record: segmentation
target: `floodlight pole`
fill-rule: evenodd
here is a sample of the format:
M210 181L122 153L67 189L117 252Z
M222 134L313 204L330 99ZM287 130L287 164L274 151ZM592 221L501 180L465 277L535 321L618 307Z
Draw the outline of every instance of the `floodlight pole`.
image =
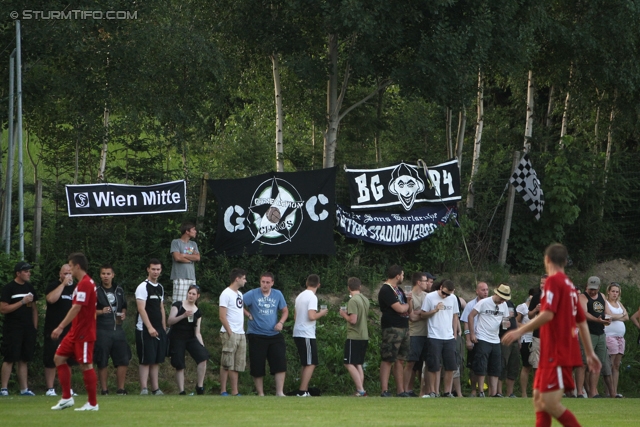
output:
M14 144L14 104L15 58L16 50L14 49L10 56L9 79L9 98L8 143L7 166L7 174L5 182L5 193L4 214L2 228L2 235L5 245L5 254L10 255L11 235L11 213L12 191L13 162Z
M20 259L24 261L24 197L23 180L24 173L23 156L23 134L22 111L22 100L21 45L21 40L20 21L16 19L16 74L17 96L17 126L18 148L18 186L19 208L19 245Z

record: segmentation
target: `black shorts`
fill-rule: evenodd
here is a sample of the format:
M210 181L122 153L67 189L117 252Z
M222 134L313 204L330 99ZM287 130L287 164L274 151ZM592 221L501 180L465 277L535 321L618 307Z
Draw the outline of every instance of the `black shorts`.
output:
M108 367L109 358L111 358L114 367L124 366L128 366L132 356L130 348L125 335L124 330L120 328L115 330L97 330L93 361L99 370Z
M9 362L11 363L20 361L27 362L32 361L35 353L35 349L37 334L37 329L30 326L17 328L13 327L10 328L5 325L3 329L2 345L1 350L4 358L4 362Z
M427 345L427 366L429 372L439 372L442 366L444 366L445 371L454 371L457 369L456 352L456 339L444 340L428 338Z
M475 345L471 350L467 349L467 356L466 367L470 369L472 369L474 356L475 354Z
M249 349L250 373L251 377L260 378L266 375L265 362L268 361L271 375L282 372L286 372L287 368L286 357L286 344L283 335L279 333L272 336L253 334L247 334Z
M300 359L301 366L318 365L318 357L316 339L314 338L310 338L294 337L294 341L296 345Z
M210 356L205 347L200 342L196 337L186 340L171 338L169 346L169 352L171 359L171 365L177 370L185 369L185 355L187 350L197 364L208 360Z
M357 340L347 339L345 343L344 350L344 364L355 365L361 365L364 363L366 351L368 346L368 340Z
M501 343L494 344L479 340L474 346L475 352L472 367L474 374L478 376L482 376L485 375L499 377L501 374L502 369L501 348Z
M423 361L426 359L427 347L427 336L410 336L410 350L406 361L414 362Z
M145 328L143 331L135 330L137 353L140 365L151 365L163 363L167 352L167 343L166 332L161 328L157 329L158 337L151 337Z
M520 350L521 359L523 368L524 367L532 367L531 363L529 361L531 342L522 342Z

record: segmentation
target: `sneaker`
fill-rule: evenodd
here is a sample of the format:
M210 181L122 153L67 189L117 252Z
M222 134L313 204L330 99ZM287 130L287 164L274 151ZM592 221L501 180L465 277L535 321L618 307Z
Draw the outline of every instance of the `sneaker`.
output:
M66 408L71 407L74 405L74 401L73 397L68 398L70 399L62 399L55 405L50 408L53 410L61 410Z
M623 398L624 396L620 394L616 394L615 397L616 398Z
M196 387L196 394L199 395L204 395L204 387Z
M517 396L513 393L508 396L510 398L517 398Z
M367 392L363 390L364 391L355 391L357 392L353 395L356 397L366 397L368 396Z
M94 406L87 402L82 407L74 409L76 410L74 411L98 411L99 409L99 405L97 404Z
M405 392L407 393L409 397L419 397L418 394L417 394L412 390Z
M388 392L388 390L386 390L381 393L380 397L392 397L391 393Z
M295 395L298 397L311 397L310 393L307 391L297 391L299 392Z
M447 397L452 398L456 397L450 392L447 392L443 394L442 397L447 398Z
M225 391L226 392L222 392L221 391L220 396L230 396L230 395L229 393Z
M575 397L579 398L584 398L586 397L582 394L580 394Z
M231 396L237 397L241 397L242 395L239 393Z
M486 397L485 396L484 392L480 392L477 397L482 398Z
M70 393L72 397L77 397L78 395L79 394L75 393L73 389L70 389Z
M186 393L183 389L183 391L179 392L179 395L186 395Z
M155 390L150 393L157 396L160 395L164 395L164 393L159 389Z
M109 393L109 391L107 390L101 390L101 395L108 395Z
M148 395L149 393L148 389L147 388L143 388L141 391L140 395Z
M422 398L436 398L436 396L437 396L435 392L431 392L431 393L423 395Z
M51 388L46 391L45 396L57 396L56 392L54 388Z
M6 388L2 388L1 390L0 388L0 396L9 396L9 393L7 389Z
M499 393L496 394L492 396L489 397L500 398L504 398L502 397L504 396Z
M118 389L116 392L117 395L126 395L128 394L126 390L124 389Z
M35 393L28 389L24 390L26 391L20 392L21 397L22 396L36 396Z

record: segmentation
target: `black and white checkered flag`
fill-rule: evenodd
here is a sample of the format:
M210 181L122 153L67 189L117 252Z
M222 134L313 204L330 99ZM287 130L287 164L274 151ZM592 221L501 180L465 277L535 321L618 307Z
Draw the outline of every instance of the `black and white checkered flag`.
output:
M535 218L539 220L545 203L544 196L539 179L538 178L536 172L533 168L528 154L525 154L521 160L513 175L510 179L510 183L515 187L516 191L522 195L530 210L535 214Z

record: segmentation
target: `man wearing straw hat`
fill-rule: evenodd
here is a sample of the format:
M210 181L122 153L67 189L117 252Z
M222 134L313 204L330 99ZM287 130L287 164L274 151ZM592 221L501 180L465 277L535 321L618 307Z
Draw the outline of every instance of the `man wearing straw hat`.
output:
M501 349L499 333L505 318L508 320L509 313L506 301L511 299L510 287L502 284L494 290L494 295L481 300L475 305L468 318L470 339L474 344L475 352L472 367L474 373L478 379L478 384L483 384L485 376L489 376L489 396L494 397L503 397L497 391L498 378L501 373ZM484 397L484 393L480 392L479 397Z

